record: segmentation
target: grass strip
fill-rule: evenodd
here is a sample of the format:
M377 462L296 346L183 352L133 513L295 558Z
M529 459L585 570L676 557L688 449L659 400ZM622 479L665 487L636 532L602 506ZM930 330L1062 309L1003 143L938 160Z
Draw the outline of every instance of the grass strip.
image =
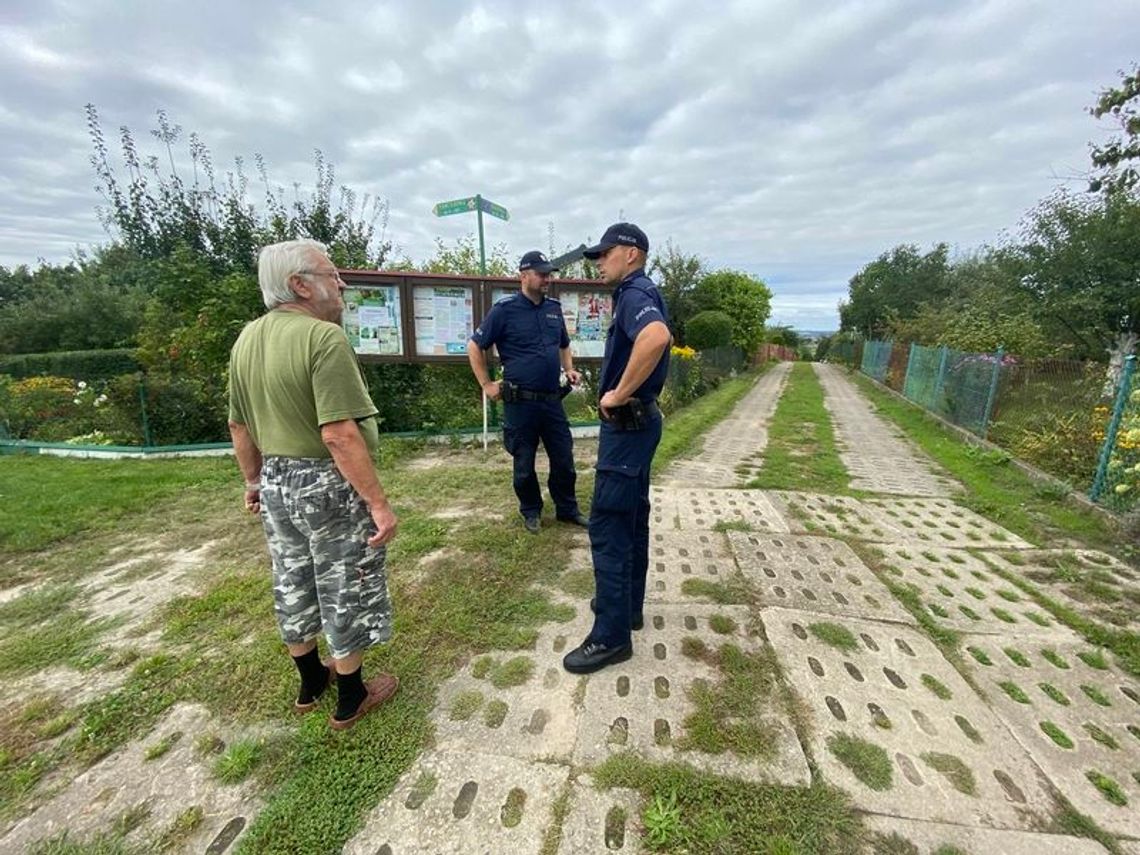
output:
M748 487L770 489L801 490L832 494L850 494L848 473L838 455L830 416L824 405L824 391L814 371L809 363L797 363L792 366L787 383L768 429L768 444L764 451L762 468L757 476L749 482Z

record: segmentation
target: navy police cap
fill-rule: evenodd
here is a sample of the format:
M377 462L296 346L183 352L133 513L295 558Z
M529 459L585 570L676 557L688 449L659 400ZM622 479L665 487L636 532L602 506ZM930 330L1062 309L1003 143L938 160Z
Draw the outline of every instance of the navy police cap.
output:
M519 265L519 271L532 270L541 274L549 273L559 268L554 267L544 254L540 251L535 250L528 252L522 256Z
M583 252L587 258L596 259L606 250L615 246L631 246L648 253L649 244L647 236L638 226L627 222L619 222L608 227L597 245L588 248Z

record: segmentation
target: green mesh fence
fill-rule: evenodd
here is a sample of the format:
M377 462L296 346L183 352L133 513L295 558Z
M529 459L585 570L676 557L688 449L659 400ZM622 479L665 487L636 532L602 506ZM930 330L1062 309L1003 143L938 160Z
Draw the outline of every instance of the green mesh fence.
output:
M1136 356L1130 356L1125 364L1107 425L1097 471L1089 496L1114 511L1125 512L1136 507L1140 501L1140 373L1136 369Z
M892 342L866 341L863 348L861 369L863 373L880 382L885 382L892 351Z
M992 394L1001 365L1001 354L976 354L961 352L945 347L930 347L912 345L905 373L903 392L906 397L951 422L981 436L985 435L987 427L987 416L992 405Z

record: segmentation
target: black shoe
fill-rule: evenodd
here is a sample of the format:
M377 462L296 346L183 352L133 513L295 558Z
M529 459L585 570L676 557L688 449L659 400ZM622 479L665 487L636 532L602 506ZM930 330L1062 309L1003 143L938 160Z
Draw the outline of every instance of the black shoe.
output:
M524 517L524 526L527 531L532 534L538 534L540 529L540 519L536 516Z
M634 631L638 631L644 628L644 619L643 615L637 615L631 619L631 629ZM596 613L596 598L591 598L590 603L590 608L592 612Z
M589 523L588 518L584 516L581 512L577 512L571 516L561 516L557 517L558 521L564 522L584 527L588 527Z
M632 655L632 644L626 644L619 647L609 647L603 644L587 640L564 657L563 663L565 670L572 673L581 674L592 673L609 665L629 660Z

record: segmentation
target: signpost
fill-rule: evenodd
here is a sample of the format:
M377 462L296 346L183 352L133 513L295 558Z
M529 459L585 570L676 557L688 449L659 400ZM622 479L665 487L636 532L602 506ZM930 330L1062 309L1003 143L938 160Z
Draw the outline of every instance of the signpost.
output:
M478 194L472 197L441 202L433 206L432 211L438 217L442 217L475 211L477 217L480 260L480 274L486 276L486 270L483 218L484 212L490 215L505 221L509 221L509 213L506 208L482 197Z

